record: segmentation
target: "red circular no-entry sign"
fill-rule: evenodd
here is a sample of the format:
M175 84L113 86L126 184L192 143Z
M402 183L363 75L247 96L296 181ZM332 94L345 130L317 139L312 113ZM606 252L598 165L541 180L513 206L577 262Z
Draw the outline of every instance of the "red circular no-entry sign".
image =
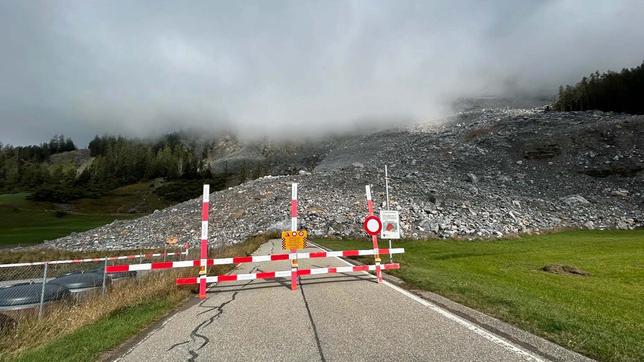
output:
M372 235L378 235L380 232L382 228L382 223L380 219L376 216L375 215L371 215L366 218L363 224L363 227L367 234Z

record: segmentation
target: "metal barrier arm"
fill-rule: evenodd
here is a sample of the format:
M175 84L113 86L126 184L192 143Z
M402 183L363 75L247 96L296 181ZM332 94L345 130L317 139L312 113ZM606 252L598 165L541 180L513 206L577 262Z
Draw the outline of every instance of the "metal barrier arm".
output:
M364 256L390 253L393 254L399 254L404 253L404 248L395 248L393 249L375 249L357 250L309 252L265 255L261 256L251 256L211 259L207 259L207 266L234 264L264 262L270 261L289 260L294 258L301 259L336 257ZM184 261L175 261L157 262L137 264L127 264L108 266L106 268L106 273L118 273L131 271L152 270L159 270L175 268L196 267L201 266L201 260L188 260Z
M227 282L247 280L265 279L286 278L291 278L293 273L297 276L326 274L368 271L387 270L399 269L400 265L396 263L388 263L390 264L372 265L365 265L353 266L320 268L308 269L300 269L293 272L291 270L245 274L236 274L212 276L180 278L176 280L176 285L188 285L199 284L204 278L206 283L212 283Z

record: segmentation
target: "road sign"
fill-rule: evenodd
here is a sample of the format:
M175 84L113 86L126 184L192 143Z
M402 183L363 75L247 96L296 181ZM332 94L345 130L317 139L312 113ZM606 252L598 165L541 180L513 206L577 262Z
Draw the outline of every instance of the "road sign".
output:
M281 235L282 237L282 245L283 249L290 250L295 250L304 249L306 246L307 230L292 231L288 231L283 231Z
M379 234L382 228L382 223L378 217L374 215L371 215L364 219L363 227L367 234L374 236Z
M400 239L400 231L399 212L391 210L381 210L380 215L380 219L383 225L381 232L381 238L386 239Z

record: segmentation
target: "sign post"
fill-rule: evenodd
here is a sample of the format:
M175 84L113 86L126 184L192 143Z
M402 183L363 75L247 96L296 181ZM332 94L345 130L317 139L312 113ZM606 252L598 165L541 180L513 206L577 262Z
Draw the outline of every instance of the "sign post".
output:
M378 283L382 283L382 278L381 267L380 263L381 261L378 248L378 240L377 236L380 231L382 225L379 219L374 216L373 208L373 204L370 185L365 186L367 202L369 216L365 220L364 224L365 228L372 238L372 244L374 251L374 255L376 274ZM374 224L374 222L380 226L380 228L376 227L372 228Z
M199 299L206 299L206 280L207 270L208 248L208 229L209 207L209 184L203 184L203 197L201 218L202 222L201 229L200 261L199 280Z

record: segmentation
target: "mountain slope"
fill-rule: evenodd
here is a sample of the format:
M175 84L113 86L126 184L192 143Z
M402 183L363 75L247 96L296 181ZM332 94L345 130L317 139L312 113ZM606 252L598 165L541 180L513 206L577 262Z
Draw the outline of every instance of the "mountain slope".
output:
M598 112L548 113L541 109L489 109L458 114L440 125L423 125L407 130L394 130L356 137L347 137L312 147L326 148L312 174L260 178L211 195L210 240L214 243L235 243L257 233L286 227L291 182L299 182L301 223L316 236L362 236L360 226L365 213L364 184L374 184L374 198L378 204L384 200L384 176L381 168L386 164L390 167L392 207L400 210L404 238L443 237L481 238L565 228L632 228L643 225L644 197L642 187L644 179L644 117ZM171 235L196 244L199 238L199 199L194 199L136 220L117 222L91 231L48 242L52 246L76 249L107 249L160 246Z

